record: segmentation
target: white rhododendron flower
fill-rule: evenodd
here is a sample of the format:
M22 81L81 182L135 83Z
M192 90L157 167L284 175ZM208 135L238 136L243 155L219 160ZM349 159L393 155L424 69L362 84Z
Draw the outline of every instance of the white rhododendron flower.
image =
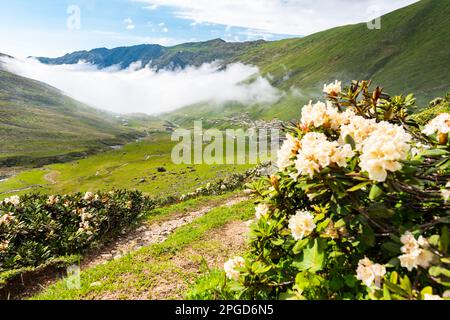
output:
M449 202L448 201L450 198L450 181L448 182L447 183L445 187L447 189L442 189L441 191L443 199L444 197L445 202Z
M239 278L240 274L240 272L236 269L245 267L245 260L241 257L235 257L235 258L228 260L224 265L224 270L226 274L226 276L231 280L235 280L236 282Z
M450 133L450 114L448 113L442 113L432 120L427 124L422 132L427 135L432 135L435 133L439 133L446 134Z
M381 279L385 276L386 272L385 266L379 264L375 264L370 260L367 257L359 261L357 271L357 279L362 281L367 287L372 287L373 283L379 289L381 284Z
M10 242L8 241L2 241L4 242L0 242L0 252L3 252L7 250L9 246Z
M425 294L424 295L424 300L443 300L439 295Z
M416 268L421 267L426 269L430 266L435 258L434 254L428 250L429 244L427 240L423 237L421 235L417 241L412 233L408 231L402 236L400 240L405 245L400 249L404 254L399 257L400 262L402 267L407 268L409 272Z
M256 217L258 220L262 218L263 217L267 217L268 213L269 215L270 208L268 204L259 204L256 208Z
M294 163L292 159L296 154L298 150L300 147L300 141L296 138L289 134L286 135L287 140L285 140L281 148L278 152L277 157L277 165L280 171L283 171Z
M403 165L398 161L407 160L411 147L410 141L412 140L412 136L405 131L403 127L390 124L386 122L382 122L378 124L378 128L364 141L359 165L362 170L369 173L369 178L375 181L383 182L386 180L388 171L393 172L401 170Z
M349 118L349 123L341 126L341 133L340 142L344 143L346 137L349 136L353 139L356 145L356 150L361 152L363 145L364 141L377 129L377 123L375 119L366 119L360 116L354 116Z
M299 176L308 176L311 178L322 169L334 163L342 167L347 166L347 159L353 157L355 154L349 145L340 146L337 141L332 142L328 141L327 137L322 133L311 132L306 134L301 141L301 148L294 163L297 170L297 174L292 174L292 176L295 180Z
M323 92L331 96L337 96L342 90L342 82L337 80L335 82L328 85L325 84L324 87Z
M15 220L15 217L13 213L7 213L0 217L0 226L3 225L8 225Z
M90 201L94 199L94 194L91 192L86 192L83 198L86 201Z
M338 109L329 102L324 103L320 101L313 105L311 100L309 105L305 105L302 110L302 114L301 123L307 127L312 126L316 128L323 127L329 127L335 130L338 129L341 124L341 115Z
M47 204L50 205L54 205L58 203L59 203L59 198L56 196L52 195L48 197Z
M13 204L11 205L18 206L20 203L20 197L16 195L9 198L6 198L4 201L4 203L8 205L9 204Z
M310 235L314 230L316 228L316 224L314 222L314 217L310 212L306 211L297 211L296 215L292 216L289 221L289 228L295 240L301 240L306 237Z
M445 202L449 202L448 201L450 198L450 190L448 189L443 189L442 191L441 189L442 196Z

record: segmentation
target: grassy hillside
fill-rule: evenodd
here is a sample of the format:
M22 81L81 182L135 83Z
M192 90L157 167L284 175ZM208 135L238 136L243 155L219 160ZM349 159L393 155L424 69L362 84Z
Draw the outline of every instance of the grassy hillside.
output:
M179 165L173 163L171 157L172 148L178 143L170 141L170 134L156 133L140 141L127 145L120 149L93 155L84 159L67 163L51 165L36 169L25 171L4 182L0 182L0 200L11 195L38 192L57 194L63 194L75 192L84 192L98 190L109 190L116 188L136 189L156 197L173 195L178 196L184 193L192 192L208 183L226 177L235 172L243 172L255 166L247 164L243 165L210 165L206 164L192 165L185 164ZM165 172L159 172L158 168L165 168Z
M2 142L0 146L0 165L12 165L37 164L63 160L87 152L93 152L104 147L125 143L144 134L131 128L131 123L124 127L124 119L120 119L111 114L96 110L80 103L64 95L56 89L42 83L15 75L0 68L0 138ZM142 130L142 119L140 126Z
M278 117L287 120L298 117L300 107L310 99L322 97L322 85L338 79L348 82L354 79L370 79L388 89L390 94L415 93L419 106L425 107L432 98L444 95L450 90L450 23L450 1L423 0L417 3L385 15L381 20L381 30L370 30L365 23L335 28L302 38L263 43L248 50L243 54L235 57L232 61L257 65L263 74L268 77L273 85L287 92L284 98L272 106L241 106L241 109L260 118ZM177 119L180 113L189 114L199 114L199 108L209 117L213 114L223 114L224 110L217 109L212 105L204 104L201 109L198 105L179 110L168 118ZM238 109L235 107L225 112L234 113ZM290 91L293 87L298 89L295 95Z

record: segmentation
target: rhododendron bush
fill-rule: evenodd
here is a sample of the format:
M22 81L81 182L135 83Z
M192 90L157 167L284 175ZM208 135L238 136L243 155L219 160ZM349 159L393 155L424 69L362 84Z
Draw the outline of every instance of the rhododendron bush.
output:
M154 201L137 191L115 190L110 192L86 193L80 193L62 196L33 194L20 197L15 195L0 202L0 280L4 280L4 274L23 268L37 267L57 258L80 253L85 249L89 248L105 240L108 236L123 230L155 206Z
M327 101L311 103L303 108L300 122L286 129L286 139L278 154L278 172L251 185L252 190L258 197L255 219L251 232L251 249L245 257L235 257L226 263L227 286L223 288L238 298L251 299L441 299L450 298L450 257L449 252L450 194L450 146L448 137L450 130L450 114L442 114L423 127L410 118L408 110L414 107L415 101L413 95L389 97L380 87L371 89L369 81L355 82L343 90L339 82L324 87Z

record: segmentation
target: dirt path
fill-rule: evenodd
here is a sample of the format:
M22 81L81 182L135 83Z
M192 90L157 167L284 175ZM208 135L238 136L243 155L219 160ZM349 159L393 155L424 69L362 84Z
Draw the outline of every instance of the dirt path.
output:
M205 215L214 208L223 206L230 207L248 199L245 197L233 197L225 202L217 205L208 205L196 211L189 212L184 214L176 214L168 220L163 222L151 224L146 224L133 231L102 248L101 251L90 253L82 263L82 269L90 268L107 262L111 260L118 259L141 248L155 244L164 242L175 230L183 226L191 223L195 220Z
M83 298L90 300L115 300L119 299L134 300L174 300L184 299L186 293L194 282L205 273L205 265L209 268L222 268L224 263L231 257L243 253L247 248L247 240L250 222L233 221L218 229L212 230L199 240L178 252L167 261L164 270L153 272L145 270L142 274L138 276L130 273L124 273L121 277L115 280L121 283L126 283L127 285L119 289L97 293L92 292ZM143 290L136 289L132 284L139 281L143 281L144 278L150 284ZM162 263L149 258L148 263Z
M177 229L193 222L218 207L230 207L249 199L247 197L235 196L218 202L211 202L194 211L182 213L175 213L162 218L160 222L147 223L107 244L98 249L87 253L81 264L81 269L85 270L121 257L147 246L164 242ZM244 247L248 225L242 222L234 222L207 236L208 240L198 247L190 246L173 257L174 269L180 268L184 271L199 275L201 260L206 260L209 266L214 267L224 263L229 255L238 251ZM162 274L156 276L158 284L151 289L151 293L125 293L131 299L164 299L180 297L186 288L186 284L180 277L173 274ZM57 270L44 273L42 277L34 276L23 283L23 288L10 297L14 299L29 297L59 280L64 274ZM95 295L89 298L96 299L116 299L124 297L120 291L99 296Z
M44 179L52 185L58 184L56 180L60 174L60 172L56 171L52 171L50 172L44 176Z

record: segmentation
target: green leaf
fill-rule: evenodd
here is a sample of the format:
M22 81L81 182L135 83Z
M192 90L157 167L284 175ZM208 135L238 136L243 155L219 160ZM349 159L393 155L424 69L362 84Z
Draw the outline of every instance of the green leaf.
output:
M325 260L325 255L324 248L325 244L323 239L315 239L314 241L309 243L309 244L303 251L302 258L298 261L293 261L293 266L297 268L301 271L305 271L307 270L314 273L319 271L323 269Z
M405 275L404 277L400 279L400 284L401 288L405 290L410 297L412 294L412 287L409 277Z
M366 181L364 182L363 182L347 190L349 192L354 192L359 190L363 188L372 183L371 181Z
M427 150L424 154L425 156L436 157L434 156L439 156L448 155L449 153L448 151L441 149L431 149L433 150Z
M295 254L299 254L309 242L309 239L304 239L297 241L293 249L293 253Z
M369 214L371 217L380 218L391 218L395 213L394 209L388 208L383 204L381 203L373 203L367 210Z
M427 294L431 295L433 294L433 290L432 287L428 286L424 288L423 288L421 292L420 293L421 298L424 299L425 295Z
M362 239L363 243L370 247L373 247L375 243L375 234L373 230L370 226L364 226L363 228Z
M434 277L438 277L441 275L443 275L450 278L450 270L448 269L443 268L438 266L434 266L429 269L429 274Z
M394 284L397 284L398 280L398 273L394 271L394 273L393 271L390 277L390 282Z
M356 148L356 143L352 136L351 135L347 135L345 138L345 142L348 144L350 144L353 150Z
M448 251L448 250L450 239L449 231L447 226L444 226L442 229L441 234L439 248L442 252L447 253Z
M369 196L370 201L371 200L375 200L380 197L383 194L383 190L377 185L374 184L371 189Z

